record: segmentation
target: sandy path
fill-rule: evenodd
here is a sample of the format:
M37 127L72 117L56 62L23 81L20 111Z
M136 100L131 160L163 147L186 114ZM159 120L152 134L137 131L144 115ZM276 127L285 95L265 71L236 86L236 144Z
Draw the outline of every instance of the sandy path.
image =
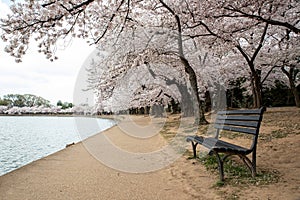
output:
M102 133L86 140L85 143L79 143L71 146L61 151L0 177L0 200L27 199L130 199L183 199L200 198L200 195L206 199L215 199L218 197L209 190L214 181L205 173L200 177L200 171L204 172L205 170L200 164L192 164L191 161L186 162L186 158L182 157L172 164L167 167L157 171L152 172L135 174L122 172L108 167L104 165L96 159L87 151L86 144L94 143L104 135L120 147L133 152L143 152L152 151L165 145L166 141L159 135L155 135L150 138L140 140L127 135L116 126ZM195 174L199 175L194 183L190 180ZM142 125L147 119L138 118ZM196 191L194 187L201 188L201 191Z
M137 159L124 165L128 159L121 154L115 153L113 146L126 152L139 153L147 153L157 151L169 144L163 137L155 132L143 130L143 126L149 125L149 118L140 116L134 118L138 127L130 126L130 118L119 126L114 127L102 133L94 136L81 143L76 144L54 154L0 177L0 200L28 199L32 200L39 199L121 199L128 200L147 199L151 200L160 199L182 200L197 199L245 199L278 200L282 199L295 200L300 200L300 159L299 155L300 149L300 139L299 128L300 110L293 108L269 109L265 115L261 129L261 137L258 143L257 162L259 170L265 169L278 171L280 175L279 182L266 185L247 185L233 186L229 185L219 188L213 187L218 180L218 174L210 174L202 164L192 159L187 161L187 156L181 156L174 162L162 169L146 173L127 173L108 167L97 160L94 156L109 158L108 161L114 161L114 165L118 167L127 167L134 163L127 170L137 167L147 168L143 164L148 163L150 167L158 161L138 156ZM271 133L290 133L282 138L270 137ZM133 130L138 130L137 133L142 133L142 139L129 134ZM158 162L164 162L169 157L163 157Z

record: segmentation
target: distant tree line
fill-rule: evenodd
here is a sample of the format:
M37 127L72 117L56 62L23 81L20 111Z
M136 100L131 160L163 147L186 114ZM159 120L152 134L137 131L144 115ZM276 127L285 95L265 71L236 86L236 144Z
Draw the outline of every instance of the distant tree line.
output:
M49 100L47 100L39 96L38 96L31 94L9 94L5 95L1 98L0 96L0 106L6 106L10 108L13 107L37 107L41 106L46 107L50 107L52 106ZM60 99L55 106L59 106L63 109L73 108L73 104L68 102L64 102L64 104Z
M262 93L263 105L267 107L294 106L298 106L296 104L295 92L283 82L279 80L275 80L273 87L267 86L262 87ZM253 108L253 98L251 94L247 93L248 90L244 84L247 80L244 78L239 78L230 82L230 87L226 91L226 103L228 108ZM156 117L161 117L164 112L168 112L172 114L181 113L181 104L173 99L167 106L155 104L153 106L149 106L129 109L129 114L138 115L148 114L152 115ZM212 109L211 107L213 102L211 102L210 94L208 91L205 95L205 110L208 111ZM298 97L300 93L300 84L296 88ZM126 113L128 112L124 111L118 114Z
M8 94L0 98L0 115L36 115L34 114L43 115L58 115L62 114L67 115L97 115L94 112L94 108L87 105L78 105L76 106L71 103L67 102L63 103L60 99L55 105L50 105L50 101L38 96L30 94L23 94L25 95L17 94Z
M273 87L262 87L262 95L263 105L268 107L291 106L295 106L299 107L299 102L297 102L299 98L300 90L300 85L294 88L289 87L283 82L279 80L275 80ZM233 108L251 108L253 105L253 100L252 95L247 94L247 89L243 84L246 80L243 78L230 82L231 88L226 91L227 101L227 106Z
M25 95L17 94L6 94L8 95L4 95L3 98L0 98L0 105L4 106L13 107L27 107L42 106L49 107L51 106L50 101L43 98L42 97L30 94L23 94Z
M59 100L56 105L59 106L61 106L62 109L72 108L73 106L73 104L68 102L61 103L63 102L60 100Z

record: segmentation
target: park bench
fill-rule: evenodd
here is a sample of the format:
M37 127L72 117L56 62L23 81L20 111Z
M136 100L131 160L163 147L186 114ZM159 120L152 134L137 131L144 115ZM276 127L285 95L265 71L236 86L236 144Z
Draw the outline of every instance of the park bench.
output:
M216 155L218 162L219 171L220 175L220 180L224 182L224 174L223 163L229 156L236 155L241 158L241 159L249 169L253 177L257 176L256 175L256 152L259 130L262 119L263 114L266 109L263 107L259 109L239 110L233 110L221 111L217 112L217 114L214 125L216 132L214 137L191 136L187 136L186 141L191 142L193 150L193 154L196 159L196 149L198 144L202 145L209 150L209 155ZM224 141L220 139L220 134L223 130L227 131L230 135L230 133L236 132L244 134L249 134L252 136L251 147L245 147ZM246 156L252 153L252 158L251 160Z

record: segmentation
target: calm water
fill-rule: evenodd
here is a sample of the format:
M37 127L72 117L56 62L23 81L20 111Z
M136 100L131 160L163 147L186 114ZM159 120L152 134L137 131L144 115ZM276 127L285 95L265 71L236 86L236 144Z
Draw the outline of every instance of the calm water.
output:
M116 124L112 120L77 117L41 117L29 116L31 117L0 116L0 176L29 163L65 148L66 144L75 143L106 129Z

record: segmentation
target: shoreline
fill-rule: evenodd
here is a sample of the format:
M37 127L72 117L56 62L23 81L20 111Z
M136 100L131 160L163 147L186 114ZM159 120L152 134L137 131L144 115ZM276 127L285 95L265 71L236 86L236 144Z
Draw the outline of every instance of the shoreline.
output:
M5 154L9 156L8 157L4 155L3 159L4 158L7 158L8 160L1 159L1 163L0 163L3 167L1 171L0 177L19 169L34 162L39 160L56 153L62 150L71 146L79 143L95 135L100 134L116 125L117 123L115 120L106 118L94 118L93 116L93 119L98 120L110 120L107 122L103 121L101 122L106 124L108 125L101 126L100 131L95 132L87 137L82 137L77 133L76 132L76 126L74 126L74 133L72 133L73 135L77 137L69 140L58 140L59 145L55 145L54 143L45 143L45 145L51 145L52 149L48 150L50 149L43 150L36 154L36 156L32 156L31 159L27 159L30 154L29 151L38 151L38 146L34 148L29 148L23 149L24 153L21 153L17 150L15 151L20 153L17 154L20 157L26 157L26 159L25 160L21 159L21 161L14 160L12 155L16 154L14 153L10 154ZM25 115L27 116L4 116L7 117L20 117L38 117L36 118L43 117L52 117L57 119L55 120L59 120L59 117L66 117L66 116L49 116L45 115L41 116L34 115L36 116L31 116ZM80 117L81 118L85 116L69 116L67 117L73 118L75 123L76 117ZM4 140L5 138L5 130L4 132ZM14 140L13 138L10 139ZM41 121L36 121L39 122Z
M257 162L257 170L274 170L279 173L279 181L268 184L255 184L227 185L217 188L216 183L219 179L219 174L208 171L202 163L194 159L188 159L187 155L182 156L169 165L159 170L145 173L132 173L124 172L108 167L94 157L88 150L82 141L72 145L44 158L40 159L0 177L0 200L39 199L112 199L171 200L210 199L214 200L233 199L270 199L274 200L281 199L299 199L300 183L299 175L300 171L299 165L300 161L298 154L300 147L297 142L300 138L299 125L300 109L290 108L281 109L270 109L265 113L261 128L261 136L258 141ZM97 145L103 133L116 146L129 152L152 152L166 144L166 140L160 136L139 140L125 133L116 125L104 131L88 138L84 142L89 142ZM149 118L141 116L137 119L141 125L146 125Z
M46 116L53 117L92 117L97 118L110 119L112 118L108 116L110 115L105 116L107 115L84 115L68 114L2 114L1 112L0 116L18 116L22 117L31 116L41 116L48 117Z
M127 141L136 139L124 134L116 125L106 130L48 156L15 170L0 177L0 200L27 199L147 199L186 199L190 199L190 195L182 191L174 196L174 192L182 189L182 184L168 178L171 173L171 168L166 168L152 172L142 173L137 174L133 173L123 172L106 166L89 153L85 146L84 142L95 142L103 134L120 147L132 151L138 151L145 147L147 151L153 151L159 146L166 145L164 140L159 134L140 145Z

